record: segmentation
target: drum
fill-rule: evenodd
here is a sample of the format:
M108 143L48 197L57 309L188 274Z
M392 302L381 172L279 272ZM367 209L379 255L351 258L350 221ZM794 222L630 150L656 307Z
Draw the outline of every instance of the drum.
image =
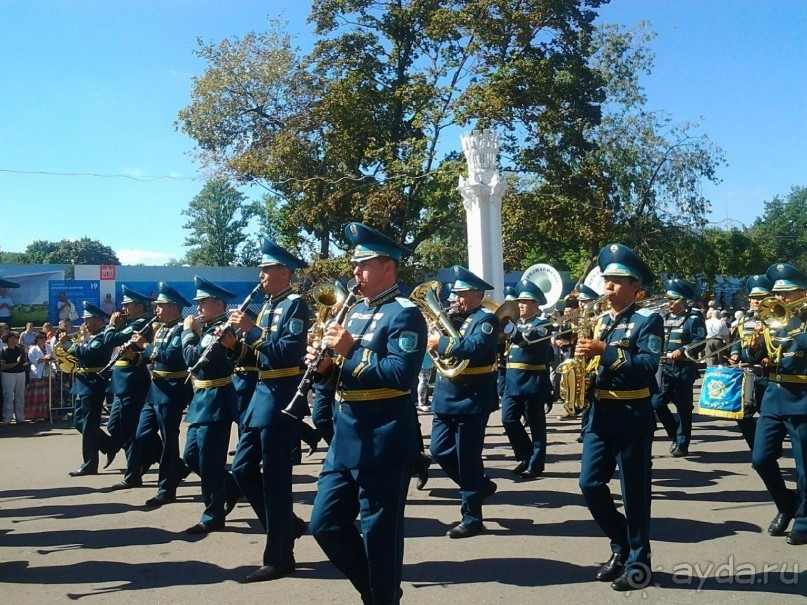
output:
M750 368L737 368L721 366L713 366L705 369L699 402L698 413L703 415L733 419L743 419L745 407L752 405L754 390L754 373Z

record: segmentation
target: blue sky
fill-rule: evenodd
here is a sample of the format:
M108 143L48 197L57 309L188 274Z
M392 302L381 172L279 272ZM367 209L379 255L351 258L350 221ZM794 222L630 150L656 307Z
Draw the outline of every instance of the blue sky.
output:
M205 65L193 55L197 37L210 41L266 28L267 18L283 14L304 50L308 47L307 5L276 0L147 0L119 2L108 0L36 1L0 0L0 88L0 204L4 226L0 250L21 251L35 239L56 240L88 236L114 248L124 263L158 264L184 255L185 221L181 211L203 186L203 178L190 156L194 143L172 126L178 111L188 104L192 76L200 74ZM701 120L702 131L725 150L729 165L720 169L721 185L704 189L712 203L712 221L728 219L750 225L762 212L764 201L807 183L807 50L802 33L807 30L807 2L752 0L620 0L602 8L601 20L631 25L646 19L658 34L652 44L657 62L652 76L644 80L650 108L668 111L677 121ZM56 176L12 171L130 176ZM158 176L158 180L135 180Z

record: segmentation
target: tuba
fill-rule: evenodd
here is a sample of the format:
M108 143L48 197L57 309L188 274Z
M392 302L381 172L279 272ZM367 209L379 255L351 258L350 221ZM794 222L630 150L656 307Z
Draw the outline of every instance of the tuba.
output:
M437 331L444 335L459 341L461 337L442 307L438 294L442 288L442 284L438 281L434 280L425 282L416 287L409 296L412 302L418 306L426 319L430 330ZM467 367L469 360L460 361L451 357L443 357L432 351L427 352L432 358L436 369L445 377L452 378L460 374Z

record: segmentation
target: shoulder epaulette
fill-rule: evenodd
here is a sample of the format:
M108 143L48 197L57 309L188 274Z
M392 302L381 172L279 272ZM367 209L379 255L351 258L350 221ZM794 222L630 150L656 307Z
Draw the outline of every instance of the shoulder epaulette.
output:
M404 308L409 308L417 306L408 298L404 297L396 297L395 300Z

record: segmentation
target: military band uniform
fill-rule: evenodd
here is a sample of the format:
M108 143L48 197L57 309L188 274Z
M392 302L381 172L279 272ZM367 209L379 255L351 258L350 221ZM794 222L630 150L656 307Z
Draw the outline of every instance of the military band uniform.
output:
M485 475L482 457L486 425L490 414L497 406L497 376L496 349L499 332L499 321L495 314L481 306L452 314L451 320L461 337L459 341L447 336L440 337L436 352L441 357L451 357L460 361L468 360L468 366L455 377L449 378L438 372L432 399L433 421L430 446L432 458L460 488L461 504L461 523L447 533L451 537L465 537L479 533L484 529L482 507L483 501L495 491L495 484ZM452 267L456 279L453 289L484 290L493 288L462 266Z
M331 384L318 383L313 386L312 420L319 434L329 446L333 438L333 411L335 400L335 386Z
M678 314L668 313L664 316L664 327L665 337L661 360L659 388L660 392L653 396L653 407L658 418L672 442L670 451L675 455L688 454L691 439L693 410L694 384L699 375L697 363L684 354L674 360L667 356L674 351L695 345L704 341L706 333L705 321L699 309L685 309ZM677 296L691 300L694 296L694 290L682 280L669 280L666 284L669 296ZM679 418L674 418L668 407L672 401Z
M112 454L122 449L126 452L127 468L123 481L115 487L135 487L142 485L142 475L145 468L156 462L157 458L147 458L139 454L136 466L132 464L132 451L140 416L151 385L151 377L148 367L148 358L140 351L135 351L133 359L127 359L122 356L115 362L107 391L113 395L107 427L110 437ZM110 340L117 347L124 347L135 332L139 332L145 328L152 319L151 313L144 313L138 317L126 318L124 327L113 332ZM134 291L124 285L122 291L122 304L141 303L146 310L150 310L150 298ZM153 332L149 326L143 334L149 340L152 336Z
M370 298L364 298L350 309L342 325L354 340L350 350L332 365L330 378L336 388L334 415L334 435L319 478L310 524L311 532L327 556L355 587L366 605L393 605L399 603L404 544L404 511L409 482L416 456L416 385L426 346L426 323L420 311L409 299L401 296L396 284ZM352 260L357 263L383 256L398 261L405 249L370 227L352 222L346 229L347 238L357 247ZM358 515L360 530L354 524Z
M252 399L259 380L259 372L255 350L250 347L245 347L241 355L239 355L240 361L233 374L233 384L235 389L237 401L238 419L237 424L239 437L244 431L248 408Z
M657 389L656 375L663 338L662 318L659 314L642 315L633 302L614 316L610 312L601 318L595 331L599 340L605 343L605 349L597 361L593 377L592 407L585 432L579 485L593 518L611 542L612 559L603 567L597 579L603 581L615 580L612 589L626 590L620 579L635 577L640 585L649 581L651 551L649 537L651 505L651 450L654 428L654 418L651 396ZM652 273L634 253L620 243L604 247L597 261L604 277L629 275L644 283L652 282ZM618 464L624 514L618 511L608 487Z
M200 476L203 499L205 508L200 521L200 530L212 530L224 527L229 499L240 492L231 474L226 468L226 461L232 424L237 421L238 416L235 389L232 383L233 370L240 360L230 351L220 345L215 345L207 357L207 362L200 366L193 381L194 393L184 421L189 424L183 457L184 461L193 472ZM208 345L215 341L217 329L223 328L227 320L227 313L222 313L203 325L201 336L191 329L184 329L181 336L185 363L190 368L194 367ZM216 298L226 301L234 298L233 294L195 276L197 291L195 299Z
M783 329L770 331L770 344L775 348L782 347L777 354L768 348L764 353L773 363L762 403L755 435L752 463L775 503L778 513L768 530L771 535L780 536L785 534L790 521L794 520L792 530L788 535L788 543L794 545L807 544L807 355L807 312L802 311L791 318ZM789 290L807 290L807 277L790 265L782 263L770 267L766 275L773 283L773 293ZM789 435L796 468L797 482L795 491L787 488L777 461L782 455L782 445L785 435Z
M547 436L546 425L546 405L551 405L552 387L549 372L550 364L554 356L550 340L546 337L549 333L549 324L539 313L534 316L520 319L511 337L507 364L506 383L502 405L502 422L516 459L520 464L515 468L519 473L526 472L525 478L537 477L543 473L545 468ZM528 280L521 281L517 300L532 300L540 304L546 304L546 299L539 287ZM530 430L529 436L521 421L521 416L526 416Z
M295 395L303 371L301 363L305 354L309 312L304 299L287 288L269 298L259 313L254 327L247 331L239 345L257 356L258 382L244 418L244 426L232 465L232 474L266 531L266 540L262 564L282 573L293 571L295 563L293 552L298 522L293 512L292 483L293 450L299 446L299 432L296 419L281 412Z
M152 382L138 424L131 466L137 467L142 464L141 460L159 459L159 467L157 496L148 500L146 505L158 505L175 500L177 485L191 472L180 456L179 435L182 416L192 397L193 393L184 357L182 343L183 319L181 315L162 324L157 331L152 342L146 346L143 355L152 365ZM189 302L170 286L161 281L156 303L173 303L181 308L191 306Z
M74 427L82 434L82 449L83 465L73 474L94 474L98 472L99 451L108 455L112 452L110 438L101 428L101 415L106 393L107 381L99 373L110 360L114 346L113 340L114 330L104 329L82 342L67 342L63 350L78 359L71 393L76 395L74 407ZM95 317L106 321L110 318L98 308L84 301L84 319Z

